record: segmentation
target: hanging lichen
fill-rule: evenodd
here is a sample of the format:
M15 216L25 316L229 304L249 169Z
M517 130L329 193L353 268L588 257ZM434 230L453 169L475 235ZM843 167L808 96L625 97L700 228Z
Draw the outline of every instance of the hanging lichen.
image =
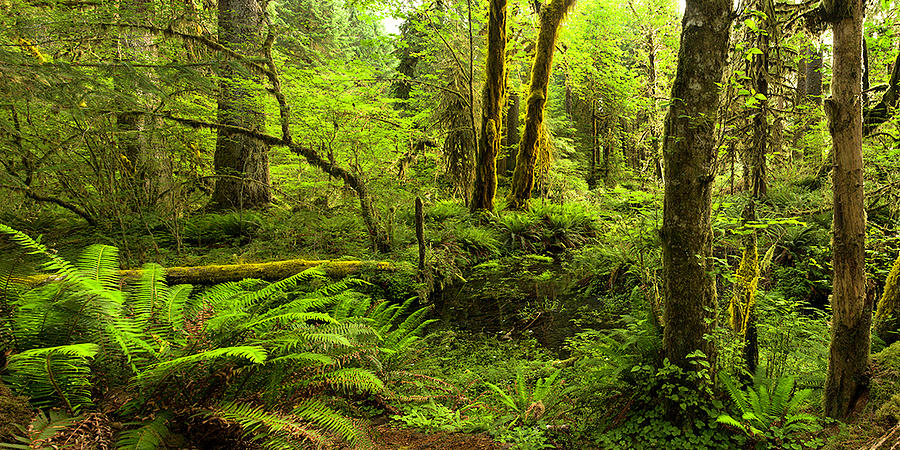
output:
M760 273L759 257L755 233L750 233L745 240L745 246L742 259L736 272L732 298L728 308L729 322L733 330L742 336L746 335L751 313L755 305L755 299Z
M890 344L900 339L900 256L899 254L886 280L883 294L878 304L874 320L874 330L877 336L888 344Z

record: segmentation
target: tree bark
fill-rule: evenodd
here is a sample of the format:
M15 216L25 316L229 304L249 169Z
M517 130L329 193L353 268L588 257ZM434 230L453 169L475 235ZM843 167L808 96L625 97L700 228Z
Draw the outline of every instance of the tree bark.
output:
M866 299L865 248L865 223L863 178L861 85L862 79L862 27L864 12L863 0L835 0L830 16L834 35L834 53L832 95L824 104L833 141L834 166L833 175L834 197L834 218L833 222L834 266L832 335L824 398L825 412L829 417L846 418L850 413L856 400L866 387L868 380L867 370L870 350L870 332L872 305Z
M805 96L807 100L819 105L822 105L823 83L823 76L822 72L823 66L823 53L821 47L821 38L816 41L815 46L810 48L810 57L806 65L806 81L805 85L806 89Z
M528 97L526 101L526 112L525 125L519 147L509 200L509 209L518 210L525 209L531 197L535 181L535 171L538 155L538 145L542 128L550 76L558 31L561 22L575 0L552 0L549 4L539 8L540 28L531 75Z
M505 131L502 146L507 149L507 153L501 165L504 176L508 176L512 174L515 168L515 155L511 148L519 143L519 127L520 95L514 91L509 93L507 103L507 109L505 117Z
M730 0L687 0L685 9L676 76L672 89L672 101L665 122L663 150L665 161L665 187L663 224L660 232L663 250L664 287L666 304L664 316L664 354L671 362L689 370L688 355L701 349L710 358L716 357L714 344L705 338L715 327L717 305L715 285L712 275L712 234L710 221L712 184L715 177L713 164L716 154L714 131L719 101L719 88L726 63L732 14Z
M482 210L493 211L495 194L497 189L497 158L500 153L501 147L503 122L502 117L507 85L507 76L505 64L507 37L507 0L490 0L488 28L488 43L486 63L486 79L483 91L482 120L475 175L474 188L470 207L472 212Z
M240 209L266 207L271 201L268 159L268 146L250 136L219 129L217 137L214 164L217 179L210 206L215 209ZM259 74L247 75L248 69L237 69L227 62L222 68L218 106L218 123L262 132L265 127L265 117L261 100L263 93ZM248 55L258 54L262 43L259 32L264 26L265 0L219 0L219 42L229 49Z

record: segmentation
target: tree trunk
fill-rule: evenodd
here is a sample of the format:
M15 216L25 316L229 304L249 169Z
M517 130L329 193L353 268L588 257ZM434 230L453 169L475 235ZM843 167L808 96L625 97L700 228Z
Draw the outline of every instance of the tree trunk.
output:
M509 200L509 208L519 210L526 208L534 187L535 170L538 156L538 145L542 128L550 76L557 35L560 23L573 4L575 0L551 0L550 4L540 7L540 28L531 75L528 97L526 103L526 111L525 126L519 147Z
M900 254L897 259L894 263L885 283L884 291L878 305L874 321L874 330L877 336L882 339L888 346L900 339Z
M505 117L505 131L502 145L507 151L503 161L502 167L504 176L510 176L515 168L515 155L511 147L519 143L519 132L518 125L520 106L520 95L516 92L510 92L507 101L507 109Z
M502 117L505 100L507 80L505 64L507 37L507 0L490 0L488 30L488 44L486 63L486 79L483 91L482 121L475 175L474 190L470 207L472 212L482 210L493 211L495 194L497 189L497 158L500 153L502 136Z
M210 205L214 209L240 209L265 207L271 202L270 181L268 162L268 145L247 135L220 129L217 136L214 165L217 178ZM265 116L263 110L261 80L258 75L247 75L248 69L238 70L228 63L223 64L218 105L218 123L262 132L265 127ZM257 54L262 44L259 33L264 24L265 3L257 0L219 0L219 42L235 51L248 55Z
M717 153L714 134L719 98L719 88L726 63L732 12L730 0L688 0L686 4L676 76L672 89L672 102L667 115L664 133L665 185L663 225L660 231L663 251L664 285L666 305L664 316L664 355L675 364L689 370L688 355L700 349L711 359L715 356L715 345L705 338L715 327L717 303L715 286L712 274L711 188L715 177L713 163Z
M806 65L806 81L805 85L806 89L805 96L807 100L819 105L822 105L823 83L823 53L821 47L821 37L816 42L814 47L810 48L810 58Z
M154 116L137 111L126 111L116 114L115 118L119 133L117 139L119 152L126 157L122 162L126 189L130 190L131 196L129 203L134 208L148 208L156 206L159 192L168 186L171 171L164 168L167 157L165 152L155 149L151 141L150 132L153 127ZM155 62L158 54L152 34L146 30L135 28L122 28L117 39L117 61L127 64ZM128 0L120 4L120 20L124 23L132 23L147 15L150 5L147 0ZM126 95L136 95L147 104L149 95L146 91L136 91L137 87L116 82L116 90Z
M864 11L863 0L834 1L834 11L830 11L834 37L834 53L832 95L824 104L833 141L834 167L833 175L834 197L833 241L834 245L834 265L832 337L825 391L825 412L829 417L846 418L868 382L867 372L870 349L870 331L872 306L866 298L865 249L865 223L863 179L861 88L862 68L862 27Z

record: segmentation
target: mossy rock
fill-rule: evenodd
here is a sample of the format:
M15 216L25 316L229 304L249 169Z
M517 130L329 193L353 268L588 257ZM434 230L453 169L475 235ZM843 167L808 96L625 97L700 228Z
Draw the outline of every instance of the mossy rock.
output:
M32 418L32 410L26 398L14 395L6 386L0 383L0 442L12 442L14 437L23 433L17 425L24 427L28 425Z
M896 399L900 390L900 341L895 343L872 356L873 376L871 382L871 392L873 401L887 405ZM900 408L900 402L896 405Z
M873 356L873 360L881 369L890 369L900 374L900 342L896 342Z
M892 424L900 422L900 394L895 394L875 412L877 420L891 423Z

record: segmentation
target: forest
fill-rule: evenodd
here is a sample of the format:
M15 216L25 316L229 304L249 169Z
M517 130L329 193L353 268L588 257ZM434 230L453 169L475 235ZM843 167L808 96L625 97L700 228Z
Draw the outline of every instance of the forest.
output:
M243 0L0 0L0 197L0 352L0 449L78 449L900 449L900 0Z

